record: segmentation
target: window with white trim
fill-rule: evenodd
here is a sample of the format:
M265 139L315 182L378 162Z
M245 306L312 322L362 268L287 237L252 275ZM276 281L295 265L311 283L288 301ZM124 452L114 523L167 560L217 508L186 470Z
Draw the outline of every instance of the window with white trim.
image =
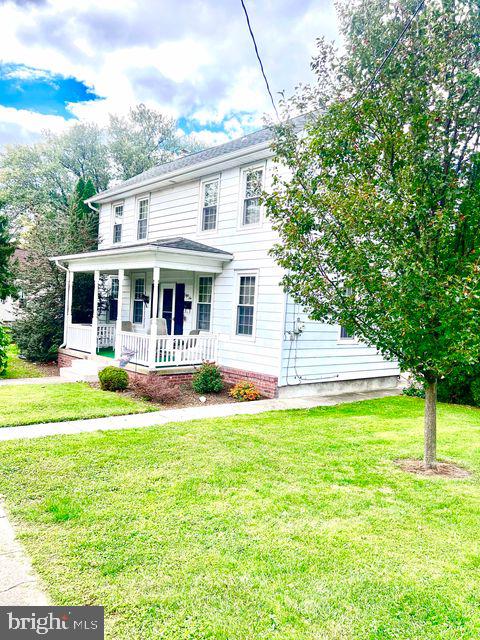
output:
M147 239L148 229L149 200L150 198L143 198L138 200L137 205L138 209L137 228L137 240Z
M210 331L211 321L212 294L213 288L213 277L209 276L201 276L198 281L199 285L198 290L197 317L196 328L199 330Z
M340 340L348 340L350 341L355 339L354 335L349 334L348 330L343 326L340 326L340 330L339 337ZM353 288L351 287L346 287L345 290L345 296L352 296L353 294Z
M236 335L250 336L253 335L255 305L256 275L239 275L238 299L236 317Z
M132 320L134 324L143 324L144 314L145 277L136 277L134 281L134 291L133 312L133 316Z
M113 243L117 243L121 242L122 236L122 229L123 219L124 207L123 203L113 205Z
M109 321L116 321L118 316L118 307L119 285L119 279L116 277L111 278L109 302Z
M260 202L260 198L263 188L263 176L264 172L262 168L253 168L245 171L244 180L244 193L242 219L242 225L246 226L259 224L261 207Z
M218 203L219 195L219 178L202 183L203 184L202 203L202 209L201 230L206 231L215 230L217 226Z

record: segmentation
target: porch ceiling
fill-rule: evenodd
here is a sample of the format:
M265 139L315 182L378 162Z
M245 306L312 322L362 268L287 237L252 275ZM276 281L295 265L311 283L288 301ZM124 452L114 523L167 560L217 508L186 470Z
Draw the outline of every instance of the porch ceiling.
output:
M104 249L85 253L51 257L50 260L75 272L104 271L115 271L120 268L127 269L151 268L155 267L202 272L220 273L223 268L223 264L233 259L233 255L222 250L212 247L181 237L176 237Z

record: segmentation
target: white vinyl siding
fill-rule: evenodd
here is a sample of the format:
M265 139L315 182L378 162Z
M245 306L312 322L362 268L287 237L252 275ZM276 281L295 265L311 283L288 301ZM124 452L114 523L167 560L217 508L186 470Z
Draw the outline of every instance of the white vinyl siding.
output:
M288 334L285 335L282 359L282 372L279 385L297 385L301 383L332 382L400 375L397 362L387 361L376 350L355 339L339 340L340 327L309 319L308 314L291 300L288 300L286 309L285 328L287 332L292 330L298 317L304 325L304 330L296 340L291 341Z

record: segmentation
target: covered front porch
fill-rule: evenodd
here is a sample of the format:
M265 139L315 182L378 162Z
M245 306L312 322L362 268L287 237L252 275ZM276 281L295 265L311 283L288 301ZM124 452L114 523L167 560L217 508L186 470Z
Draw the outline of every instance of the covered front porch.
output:
M66 289L64 341L62 346L93 358L100 356L112 358L122 365L138 365L152 370L195 365L205 361L217 361L217 336L212 332L213 310L213 295L215 276L222 271L223 264L232 258L230 254L181 238L168 240L168 244L153 243L54 258L58 266L66 270ZM93 302L90 321L75 322L73 304L75 279L79 273L93 273Z

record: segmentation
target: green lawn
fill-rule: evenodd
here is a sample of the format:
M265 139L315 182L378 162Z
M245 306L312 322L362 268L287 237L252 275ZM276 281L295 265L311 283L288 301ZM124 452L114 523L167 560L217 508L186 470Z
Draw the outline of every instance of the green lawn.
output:
M136 400L126 395L102 391L91 387L85 383L69 383L64 384L20 385L22 386L10 385L0 387L0 427L33 424L43 422L49 422L139 413L156 409L152 404Z
M1 379L6 378L10 379L19 378L30 378L41 377L45 375L39 367L32 363L19 358L19 352L18 347L14 344L10 344L7 349L8 359L7 369L5 375L0 378Z
M440 455L474 471L470 479L425 478L404 473L391 462L398 457L421 456L422 400L397 397L348 405L170 425L153 428L4 443L0 444L0 488L22 539L56 604L104 604L109 639L227 640L374 640L478 639L480 635L480 447L480 410L442 405L439 410Z

